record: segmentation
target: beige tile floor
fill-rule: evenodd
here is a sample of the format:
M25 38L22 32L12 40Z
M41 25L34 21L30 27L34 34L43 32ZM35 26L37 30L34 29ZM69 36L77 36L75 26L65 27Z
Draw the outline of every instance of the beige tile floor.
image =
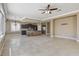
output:
M47 36L43 35L39 36L31 36L31 37L19 35L20 34L10 34L6 36L6 42L3 50L3 54L1 55L6 56L79 56L79 42L74 41L74 40L65 39L61 38L63 39L59 38L51 38Z

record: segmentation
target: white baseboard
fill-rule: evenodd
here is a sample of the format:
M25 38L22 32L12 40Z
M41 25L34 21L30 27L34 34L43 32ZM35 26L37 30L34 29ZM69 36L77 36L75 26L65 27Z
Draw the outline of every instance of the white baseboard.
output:
M71 37L65 36L55 35L55 37L64 38L73 40L77 40L79 39L75 37Z
M22 32L8 32L10 33L5 33L8 34L18 34Z

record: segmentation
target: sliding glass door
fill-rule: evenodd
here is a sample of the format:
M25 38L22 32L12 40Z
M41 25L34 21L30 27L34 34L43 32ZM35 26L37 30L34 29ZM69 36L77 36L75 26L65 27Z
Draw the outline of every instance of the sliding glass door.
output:
M3 5L4 4L0 3L0 38L4 36L5 34L5 15L3 7Z

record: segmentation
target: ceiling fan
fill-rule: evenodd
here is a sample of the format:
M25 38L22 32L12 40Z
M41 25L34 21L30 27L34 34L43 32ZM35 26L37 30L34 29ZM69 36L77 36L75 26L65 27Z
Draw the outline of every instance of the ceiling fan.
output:
M42 13L42 14L49 13L47 14L52 14L52 11L58 10L58 8L50 8L50 4L49 3L45 9L38 9L43 12Z

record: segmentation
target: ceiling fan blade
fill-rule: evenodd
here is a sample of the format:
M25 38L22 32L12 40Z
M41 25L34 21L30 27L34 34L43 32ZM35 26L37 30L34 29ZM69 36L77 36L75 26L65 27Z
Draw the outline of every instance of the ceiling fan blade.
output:
M49 10L53 11L51 10L57 10L59 8L54 8Z
M58 11L61 11L61 9L58 9Z
M45 12L42 12L43 15Z
M45 11L45 9L38 9L41 11Z

